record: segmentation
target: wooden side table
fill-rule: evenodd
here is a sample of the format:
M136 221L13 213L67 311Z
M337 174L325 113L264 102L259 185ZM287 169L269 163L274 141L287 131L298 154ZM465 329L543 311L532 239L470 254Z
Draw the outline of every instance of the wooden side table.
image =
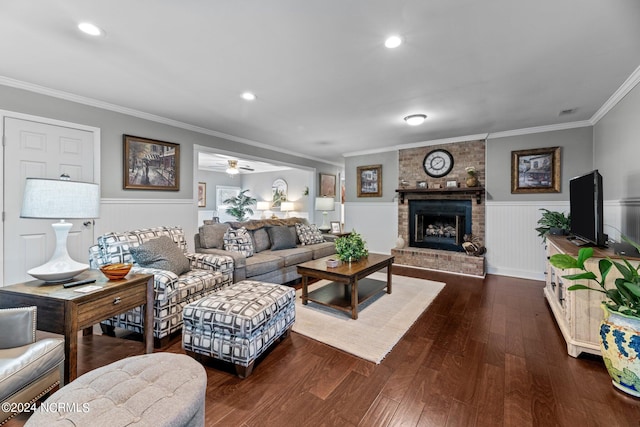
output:
M143 306L145 353L153 353L153 306L154 300L153 283L154 275L142 274L130 274L120 280L110 281L98 270L90 270L74 278L74 280L95 279L95 283L65 289L62 284L50 284L37 280L0 287L0 308L31 306L37 306L37 329L58 334L63 334L65 338L64 384L77 378L77 361L78 331L88 328L101 321L139 306ZM85 293L79 292L83 287L97 285L99 289Z

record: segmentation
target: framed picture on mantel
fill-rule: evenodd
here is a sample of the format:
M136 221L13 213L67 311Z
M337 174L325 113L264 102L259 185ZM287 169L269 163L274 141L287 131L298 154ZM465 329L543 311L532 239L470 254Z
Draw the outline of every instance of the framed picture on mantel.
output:
M512 187L511 193L549 193L560 192L560 168L561 162L560 153L560 147L549 147L536 149L512 151L511 174Z

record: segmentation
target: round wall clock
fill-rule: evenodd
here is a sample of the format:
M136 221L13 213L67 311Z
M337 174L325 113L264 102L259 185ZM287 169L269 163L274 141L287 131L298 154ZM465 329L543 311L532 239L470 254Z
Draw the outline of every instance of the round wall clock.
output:
M453 156L447 151L443 149L434 149L425 156L423 163L424 169L429 176L437 178L445 176L452 170L454 162Z

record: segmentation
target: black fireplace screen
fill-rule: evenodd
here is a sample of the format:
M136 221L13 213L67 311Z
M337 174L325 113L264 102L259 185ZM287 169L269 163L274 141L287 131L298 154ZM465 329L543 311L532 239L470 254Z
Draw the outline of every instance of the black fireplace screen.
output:
M463 251L461 245L465 234L471 234L472 209L471 201L463 200L409 200L409 226L410 246L415 247L438 249L456 251Z

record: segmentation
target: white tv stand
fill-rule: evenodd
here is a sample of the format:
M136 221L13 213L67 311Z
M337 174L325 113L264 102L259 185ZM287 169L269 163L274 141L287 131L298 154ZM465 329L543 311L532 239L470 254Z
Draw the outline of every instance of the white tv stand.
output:
M576 358L583 352L600 355L600 338L599 333L600 323L603 317L603 312L600 306L602 299L602 293L579 290L574 292L565 290L574 283L562 277L563 276L580 272L579 270L561 270L552 266L548 260L554 254L562 253L577 257L579 249L574 243L565 236L547 235L547 256L544 293L556 321L567 344L567 353ZM588 269L597 273L599 260L603 258L621 258L610 248L602 248L594 247L594 257L589 259L585 264ZM607 277L606 285L613 288L615 279L621 275L613 268ZM624 256L634 265L638 264L640 257L634 257ZM587 285L589 281L580 281L579 283ZM595 282L591 282L593 286L598 286Z

